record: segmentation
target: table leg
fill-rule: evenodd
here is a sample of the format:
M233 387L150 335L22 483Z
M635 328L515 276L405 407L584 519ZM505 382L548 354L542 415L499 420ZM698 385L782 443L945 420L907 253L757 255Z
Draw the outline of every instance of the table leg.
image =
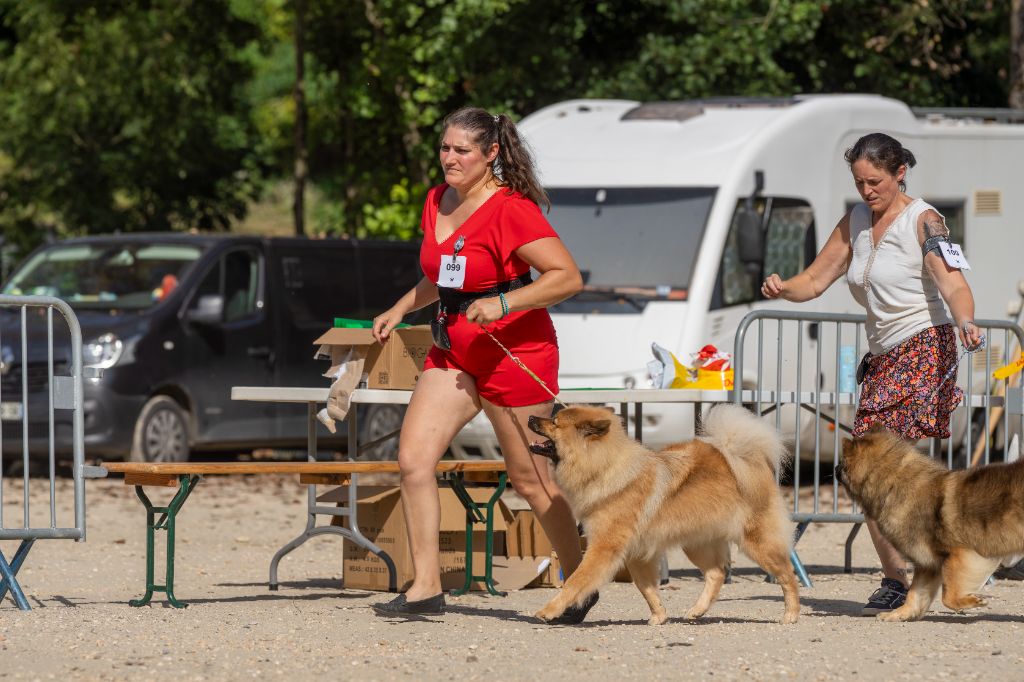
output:
M497 590L493 580L493 569L494 535L493 522L496 504L505 490L507 483L507 474L503 471L499 476L497 488L494 494L482 505L473 500L466 490L462 474L454 473L449 478L450 485L466 510L466 544L465 567L466 579L462 588L450 591L450 595L457 596L467 593L471 588L473 581L482 580L489 594L497 596L506 596L505 592ZM485 523L485 570L483 576L474 575L473 556L473 536L474 526L478 523ZM481 509L486 509L486 514L481 513Z
M200 479L198 475L179 475L179 489L167 507L157 507L152 504L141 485L135 486L136 493L147 512L146 594L140 599L130 600L129 605L136 607L147 605L150 601L154 592L165 592L169 603L176 608L186 608L187 604L176 599L173 592L175 527L177 514ZM165 585L156 585L154 579L155 565L155 533L158 529L167 531L166 543ZM159 519L155 521L157 513L163 514Z
M269 571L268 590L275 591L279 590L278 573L278 567L281 559L313 536L316 520L315 507L317 506L316 499L316 484L310 484L307 488L307 520L305 528L298 536L281 547L274 555L270 564ZM316 412L317 402L307 402L307 461L315 463L317 454ZM349 415L350 427L352 421L354 410Z
M397 593L397 571L393 560L388 554L361 533L358 523L358 473L351 477L348 487L349 497L347 506L342 512L340 508L328 511L317 504L316 495L316 484L309 484L307 491L307 519L305 528L299 535L280 548L272 559L269 571L269 589L275 591L279 588L278 567L281 559L313 537L327 534L338 535L372 552L384 562L389 574L389 591ZM316 462L317 443L316 424L316 402L308 402L307 407L307 461ZM350 461L355 459L358 452L357 406L353 404L347 416L347 456ZM316 518L319 514L348 519L348 526L316 526Z
M0 554L0 602L2 602L9 588L13 600L20 610L27 611L31 609L23 592L15 577L34 543L34 538L23 540L9 564L1 551Z

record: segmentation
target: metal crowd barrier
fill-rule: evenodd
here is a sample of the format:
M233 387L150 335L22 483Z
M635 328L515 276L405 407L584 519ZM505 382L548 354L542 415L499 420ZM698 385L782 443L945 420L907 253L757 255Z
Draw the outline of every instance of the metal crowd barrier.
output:
M83 376L99 376L98 369L82 370L82 336L78 320L68 304L58 298L39 296L0 296L0 541L21 541L10 562L0 550L0 603L9 591L16 605L23 610L31 609L16 576L36 539L71 539L84 542L86 536L84 482L87 474L84 459ZM72 438L74 509L73 523L58 518L57 499L57 461L54 413L58 410L72 410ZM54 339L54 309L64 318L70 338L71 357L56 360L69 374L55 374ZM31 505L30 473L39 474L44 467L48 473L49 487L48 514L39 512ZM4 478L4 469L13 462L4 452L20 450L20 476ZM12 430L20 434L21 448L15 443L8 449L8 443L19 439L10 436ZM5 493L16 494L14 500L5 499ZM9 429L19 421L20 429ZM21 515L17 513L20 497Z
M811 523L837 522L854 524L846 541L844 571L852 572L852 544L865 517L831 473L840 459L842 438L849 437L860 392L853 373L867 349L864 315L770 311L753 311L744 317L736 331L733 360L736 389L733 401L745 404L760 415L774 414L776 428L792 439L793 458L791 519L796 523L795 543ZM956 373L950 377L964 391L964 399L951 416L951 437L919 444L930 456L943 458L950 469L992 462L993 455L1008 456L1013 436L1024 437L1024 397L1016 377L995 381L993 371L1016 360L1024 344L1024 330L1014 322L1003 320L977 320L986 337L986 347L976 353L965 353L958 340L957 353L960 360ZM810 465L811 491L803 490L802 471Z

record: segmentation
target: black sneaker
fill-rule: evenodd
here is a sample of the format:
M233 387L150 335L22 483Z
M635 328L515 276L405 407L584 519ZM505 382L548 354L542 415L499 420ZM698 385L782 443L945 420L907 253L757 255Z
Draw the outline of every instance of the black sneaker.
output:
M558 617L548 621L549 624L564 625L573 625L581 623L585 618L591 608L598 602L599 594L595 592L580 606L570 606Z
M1024 580L1024 559L1010 566L1000 566L992 576L998 579L1015 580Z
M446 605L443 592L437 595L417 601L408 601L405 594L400 595L388 602L381 602L372 605L373 610L381 615L398 617L409 616L434 616L443 615Z
M861 612L861 616L873 616L899 608L905 603L907 595L907 588L898 580L883 578L880 586L871 596Z

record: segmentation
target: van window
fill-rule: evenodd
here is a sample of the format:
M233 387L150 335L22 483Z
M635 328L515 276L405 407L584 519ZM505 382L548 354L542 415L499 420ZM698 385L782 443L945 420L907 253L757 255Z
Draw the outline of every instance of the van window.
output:
M759 285L764 273L777 273L784 279L795 276L812 261L817 252L813 210L807 202L797 199L777 197L755 199L754 209L762 217L765 233L765 241L763 266L759 272L750 272L740 260L737 241L737 229L738 217L745 204L745 200L738 200L729 234L724 248L717 282L711 305L713 309L754 302L760 298Z
M45 295L63 298L75 307L101 309L146 309L162 301L186 275L201 255L202 249L193 245L169 244L113 239L89 243L56 244L36 252L13 276L2 292L11 295Z
M419 263L419 245L399 243L371 244L363 242L357 247L362 285L361 290L362 296L356 317L370 319L393 306L400 297L417 285L423 275ZM412 314L404 321L414 323L427 320L422 314Z
M553 313L637 313L651 300L686 299L695 263L702 243L707 220L716 190L704 187L592 187L588 188L548 188L552 208L547 217L578 264L584 277L585 289L575 297L552 308Z
M198 287L190 304L192 308L198 307L203 296L220 296L223 301L223 321L228 322L243 319L258 312L259 290L259 256L253 249L238 249L227 253L208 271Z
M354 317L354 311L358 308L359 298L355 253L350 242L325 240L321 243L314 242L298 245L281 244L275 248L274 267L280 268L279 279L282 285L279 293L289 311L288 319L299 329L321 330L332 325L334 317Z

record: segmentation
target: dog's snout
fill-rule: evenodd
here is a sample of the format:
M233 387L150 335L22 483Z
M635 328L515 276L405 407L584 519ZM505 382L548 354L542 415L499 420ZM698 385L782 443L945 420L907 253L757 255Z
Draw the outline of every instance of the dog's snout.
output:
M528 428L535 433L539 435L548 435L543 430L543 425L547 420L531 414L528 419Z
M844 466L842 461L835 466L834 473L835 477L840 483L844 485L846 484L845 477L845 473Z

